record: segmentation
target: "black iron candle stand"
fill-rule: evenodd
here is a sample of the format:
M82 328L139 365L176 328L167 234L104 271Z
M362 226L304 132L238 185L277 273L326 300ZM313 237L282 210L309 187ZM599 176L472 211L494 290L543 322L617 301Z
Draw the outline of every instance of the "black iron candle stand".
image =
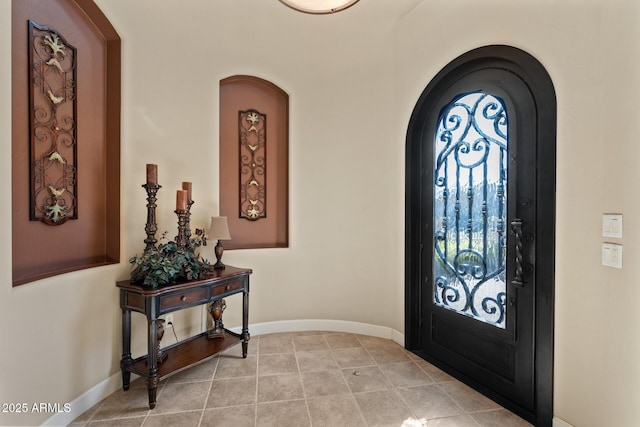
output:
M157 184L147 184L149 183L141 185L147 191L147 218L145 230L147 237L144 241L146 245L144 252L152 251L156 251L156 245L157 241L154 234L157 232L156 213L156 202L157 200L156 195L161 186Z
M188 214L189 216L188 210L177 210L173 211L178 215L178 234L175 238L175 242L179 248L183 249L187 248L189 244L189 240L186 234L188 219Z

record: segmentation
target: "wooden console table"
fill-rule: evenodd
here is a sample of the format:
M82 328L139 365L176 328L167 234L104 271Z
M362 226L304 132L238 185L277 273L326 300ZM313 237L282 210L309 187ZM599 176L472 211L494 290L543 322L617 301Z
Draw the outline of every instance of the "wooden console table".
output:
M152 288L132 283L128 280L116 282L116 286L120 289L120 305L122 312L122 334L123 350L121 364L124 390L128 390L130 385L130 376L132 372L145 378L149 397L149 406L153 409L156 404L156 393L159 381L194 364L210 358L222 351L241 342L243 358L246 358L249 338L248 319L249 276L253 270L228 266L209 274L200 280L179 283ZM194 306L210 303L240 292L243 292L243 315L242 334L237 334L225 329L222 338L208 338L208 331L162 349L163 354L167 357L162 361L158 361L158 319L162 315ZM148 348L147 355L134 359L131 355L131 310L146 315L148 322Z

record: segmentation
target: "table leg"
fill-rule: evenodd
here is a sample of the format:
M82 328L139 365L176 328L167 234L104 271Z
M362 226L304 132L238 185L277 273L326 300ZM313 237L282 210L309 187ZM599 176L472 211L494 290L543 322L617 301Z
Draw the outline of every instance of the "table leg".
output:
M132 362L131 351L131 310L122 310L122 337L123 351L121 361L121 367L123 383L123 390L129 390L131 373L128 369Z
M157 319L148 319L148 371L145 383L148 389L149 402L149 406L152 410L156 405L156 394L159 381L157 367L158 356L157 349Z
M148 391L149 405L150 409L154 409L156 405L156 401L157 389L159 381L157 375L152 377L145 380L145 384L147 385Z
M243 317L242 340L243 338L242 345L242 354L243 358L247 358L248 348L248 343L250 339L250 335L248 329L249 298L249 294L246 290L243 294Z

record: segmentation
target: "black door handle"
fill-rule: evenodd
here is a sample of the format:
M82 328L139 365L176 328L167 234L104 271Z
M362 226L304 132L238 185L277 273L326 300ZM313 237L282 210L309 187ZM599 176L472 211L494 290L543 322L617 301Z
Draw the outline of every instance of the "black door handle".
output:
M522 231L522 220L519 218L515 218L511 223L511 232L515 237L515 252L516 268L514 277L512 281L512 284L519 288L523 287L526 282L523 278L523 254Z

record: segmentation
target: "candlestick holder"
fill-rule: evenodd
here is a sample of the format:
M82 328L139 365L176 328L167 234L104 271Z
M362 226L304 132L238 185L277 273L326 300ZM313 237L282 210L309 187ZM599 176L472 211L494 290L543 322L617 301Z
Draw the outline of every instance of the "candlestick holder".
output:
M178 215L178 234L174 239L177 246L183 250L188 248L189 242L186 233L187 226L188 220L188 210L177 210L173 211Z
M152 184L146 183L141 186L147 191L147 219L145 227L145 231L148 237L144 241L146 245L144 252L157 251L156 245L157 241L154 234L157 232L156 213L156 202L157 200L156 195L161 186L157 184Z
M195 202L193 200L189 200L187 204L186 216L185 223L185 236L188 245L191 245L191 231L190 227L191 207Z

